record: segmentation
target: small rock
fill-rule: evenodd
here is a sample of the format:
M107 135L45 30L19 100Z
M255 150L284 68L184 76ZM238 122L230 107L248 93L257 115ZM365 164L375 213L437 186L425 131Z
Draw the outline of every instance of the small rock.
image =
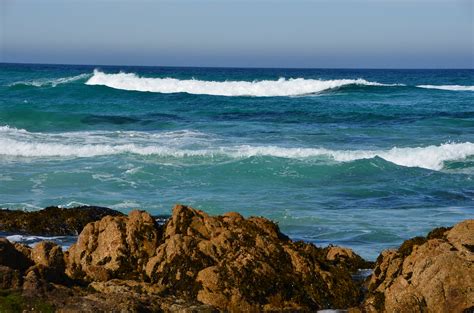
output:
M327 252L326 259L333 262L338 265L342 265L343 267L348 268L351 272L355 272L360 269L368 269L373 267L373 263L366 261L361 257L348 248L339 247L335 246L330 246L325 249Z

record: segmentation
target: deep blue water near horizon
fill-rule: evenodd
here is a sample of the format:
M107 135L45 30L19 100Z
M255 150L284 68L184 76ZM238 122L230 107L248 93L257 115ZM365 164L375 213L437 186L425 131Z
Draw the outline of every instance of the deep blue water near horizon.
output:
M366 258L374 259L382 249L395 247L407 238L425 234L434 227L451 225L474 215L474 70L255 69L0 64L0 207L34 210L51 205L73 206L83 204L107 206L125 212L138 208L157 214L168 214L175 203L187 204L213 214L236 210L246 216L255 215L266 217L278 222L282 231L292 238L313 242L319 245L336 244L350 247Z

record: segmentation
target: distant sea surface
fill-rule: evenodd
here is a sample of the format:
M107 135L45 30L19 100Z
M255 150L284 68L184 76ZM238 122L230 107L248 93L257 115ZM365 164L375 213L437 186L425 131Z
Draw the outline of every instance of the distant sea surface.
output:
M474 215L474 70L223 69L215 68L124 67L0 64L0 207L34 210L51 205L73 206L84 204L105 206L125 212L135 208L147 210L153 214L168 214L175 203L187 204L213 214L236 210L246 216L263 216L278 222L282 231L291 237L324 245L331 243L350 247L366 258L374 259L382 249L395 247L407 238L424 234L434 227L450 225Z

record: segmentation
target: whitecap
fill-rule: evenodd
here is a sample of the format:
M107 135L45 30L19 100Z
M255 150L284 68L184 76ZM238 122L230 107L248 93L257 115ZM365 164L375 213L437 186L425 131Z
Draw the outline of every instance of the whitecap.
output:
M372 82L361 78L355 79L343 79L329 80L294 78L281 78L277 80L245 81L208 81L193 79L183 80L172 78L153 78L141 77L133 73L122 73L110 74L102 72L98 70L94 70L93 76L88 79L86 85L101 85L116 89L135 91L163 93L185 93L203 95L230 96L250 96L261 97L284 96L294 96L312 94L348 85L383 86L394 86L399 84L384 84L377 82Z
M198 157L211 158L215 157L238 158L246 158L260 156L296 159L321 158L330 159L337 162L349 162L357 160L379 157L395 164L408 167L417 167L435 170L442 170L445 161L461 160L474 155L474 143L469 142L453 143L416 147L393 147L389 149L371 150L334 150L321 147L286 147L273 145L250 145L226 144L224 140L220 140L213 135L192 131L170 132L161 133L133 132L134 136L127 132L108 132L40 133L33 133L4 126L0 130L4 134L0 138L0 155L9 156L34 158L69 157L91 157L124 154L132 154L170 158L183 158Z

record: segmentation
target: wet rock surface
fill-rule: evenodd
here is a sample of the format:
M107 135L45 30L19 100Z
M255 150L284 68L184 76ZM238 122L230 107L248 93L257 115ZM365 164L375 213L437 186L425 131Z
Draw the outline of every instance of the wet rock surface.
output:
M79 234L88 223L99 220L106 216L121 216L123 213L107 208L94 206L83 206L71 208L62 208L53 206L37 211L29 211L2 209L0 211L0 231L9 233L48 236L65 236L69 235L74 236Z
M418 237L407 241L397 250L385 250L377 260L373 274L365 281L369 292L364 296L360 282L353 280L351 276L359 270L374 266L349 249L331 246L322 249L308 243L294 242L280 232L277 225L261 217L244 218L237 213L228 213L221 216L211 216L201 211L179 205L174 208L172 217L163 225L144 211L132 211L128 216L122 215L107 216L88 224L84 227L75 244L66 252L53 242L41 242L32 248L0 238L0 311L12 311L105 312L210 312L228 311L313 312L320 309L352 308L351 312L462 312L473 308L474 220L466 221L448 229L436 229L426 237Z

